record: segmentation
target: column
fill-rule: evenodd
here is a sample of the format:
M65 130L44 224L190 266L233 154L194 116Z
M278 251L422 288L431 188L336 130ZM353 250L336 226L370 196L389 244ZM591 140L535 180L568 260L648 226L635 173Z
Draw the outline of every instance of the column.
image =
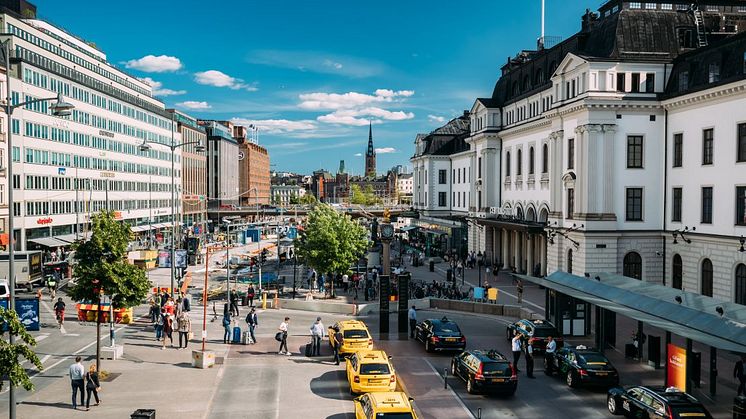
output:
M540 272L541 276L546 276L547 272L546 262L547 254L547 240L545 235L539 235L540 246L540 266L541 264Z
M614 214L614 198L613 194L614 176L614 140L616 128L616 124L605 124L602 126L603 132L603 145L604 165L603 186L601 189L603 193L603 197L602 212L605 214Z
M553 214L557 216L562 213L562 186L563 156L563 141L564 131L560 130L551 133L549 137L550 153L550 218Z
M525 242L522 232L517 232L517 263L516 268L517 272L521 273L523 271L524 259L525 254L524 249Z
M535 249L533 236L532 234L528 234L527 242L528 246L527 271L527 275L531 276L533 275L534 257L534 253Z
M516 231L512 231L511 233L512 235L512 239L513 243L512 250L513 252L512 267L515 268L517 272L519 269L519 250L518 246L519 246L518 232Z
M503 229L501 230L502 246L502 259L501 261L503 265L503 269L508 269L510 265L509 246L509 234L507 230Z

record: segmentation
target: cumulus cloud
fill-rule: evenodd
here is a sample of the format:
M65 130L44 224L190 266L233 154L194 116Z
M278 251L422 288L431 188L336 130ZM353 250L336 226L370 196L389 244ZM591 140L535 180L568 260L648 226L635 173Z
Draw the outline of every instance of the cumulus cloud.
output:
M343 66L341 63L333 61L329 59L325 59L323 63L325 66L334 68L335 69L339 70L343 68Z
M202 72L198 72L194 74L195 80L198 84L207 85L218 87L227 87L234 90L238 90L241 89L249 91L254 91L258 90L256 86L252 84L247 84L241 79L232 77L218 70L210 70Z
M351 116L340 115L336 113L331 113L331 114L319 116L317 119L320 122L343 125L362 126L368 125L370 123L378 123L381 121L370 121L366 119L358 118Z
M162 83L154 80L149 77L144 77L139 80L143 81L148 84L152 87L152 91L154 96L163 96L182 95L187 93L186 90L175 90L164 88Z
M353 155L356 157L361 157L364 155L361 153L357 153Z
M145 72L161 73L162 72L171 72L179 70L182 68L182 64L179 58L172 56L163 55L157 56L151 55L147 55L141 58L130 60L125 62L125 68L139 70Z
M183 102L177 103L176 106L179 107L194 110L204 110L209 109L212 107L205 101L185 101Z
M368 108L339 110L330 114L319 116L316 120L323 122L347 125L360 126L366 125L369 123L380 123L384 120L399 121L414 118L414 114L410 112L396 111L391 111L376 107L366 107Z
M297 120L275 119L255 120L243 118L232 118L231 122L238 125L248 126L253 125L259 128L260 132L274 134L283 134L301 131L314 131L317 127L316 122L311 120Z
M386 147L382 148L376 148L375 151L378 154L385 154L394 153L398 151L395 148L391 147Z
M445 122L445 117L433 115L428 115L428 118L429 122L434 122L441 123Z
M377 89L373 95L355 92L349 92L341 94L335 93L327 93L317 92L298 95L301 101L299 105L300 109L313 110L327 110L352 109L373 104L390 103L400 98L405 98L413 95L415 91L407 90L395 91L387 89Z

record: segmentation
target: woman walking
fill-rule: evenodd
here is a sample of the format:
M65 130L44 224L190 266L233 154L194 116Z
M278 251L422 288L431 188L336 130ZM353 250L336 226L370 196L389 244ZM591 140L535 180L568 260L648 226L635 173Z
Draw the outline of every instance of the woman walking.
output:
M278 328L280 336L280 345L278 354L283 355L292 355L288 350L287 343L288 329L290 317L285 317L283 321Z
M86 411L90 410L89 409L92 394L96 400L95 406L100 405L100 400L98 395L98 391L100 391L100 384L98 372L97 372L95 363L90 365L89 370L85 375L86 385L86 391L87 395L86 400Z
M173 335L172 337L173 329L173 317L166 312L164 315L163 326L163 333L162 350L165 349L166 342L166 338L170 339L170 344L173 348Z
M189 339L189 334L191 331L191 321L186 311L182 311L177 319L178 321L179 345L179 350L183 348L187 348Z
M228 308L228 304L225 304L224 314L222 322L224 329L224 336L223 343L226 344L230 342L231 338L231 314Z

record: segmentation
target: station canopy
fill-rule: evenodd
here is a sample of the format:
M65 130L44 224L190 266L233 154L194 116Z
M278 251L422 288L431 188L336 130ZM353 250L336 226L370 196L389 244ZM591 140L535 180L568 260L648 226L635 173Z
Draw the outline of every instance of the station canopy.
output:
M545 278L540 278L516 274L514 276L576 298L669 332L720 349L746 354L746 306L676 289L615 274L603 273L593 277L582 277L564 272L557 271Z

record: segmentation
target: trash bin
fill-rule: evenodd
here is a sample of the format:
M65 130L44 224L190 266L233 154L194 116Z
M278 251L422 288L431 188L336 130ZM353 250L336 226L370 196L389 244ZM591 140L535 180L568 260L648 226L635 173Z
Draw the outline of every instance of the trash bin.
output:
M156 410L154 409L137 409L136 411L131 414L131 419L155 419L156 417Z
M429 264L429 270L430 272L434 272L434 267L435 263L434 261L430 261Z
M733 419L746 419L746 396L739 396L734 399L733 410Z

